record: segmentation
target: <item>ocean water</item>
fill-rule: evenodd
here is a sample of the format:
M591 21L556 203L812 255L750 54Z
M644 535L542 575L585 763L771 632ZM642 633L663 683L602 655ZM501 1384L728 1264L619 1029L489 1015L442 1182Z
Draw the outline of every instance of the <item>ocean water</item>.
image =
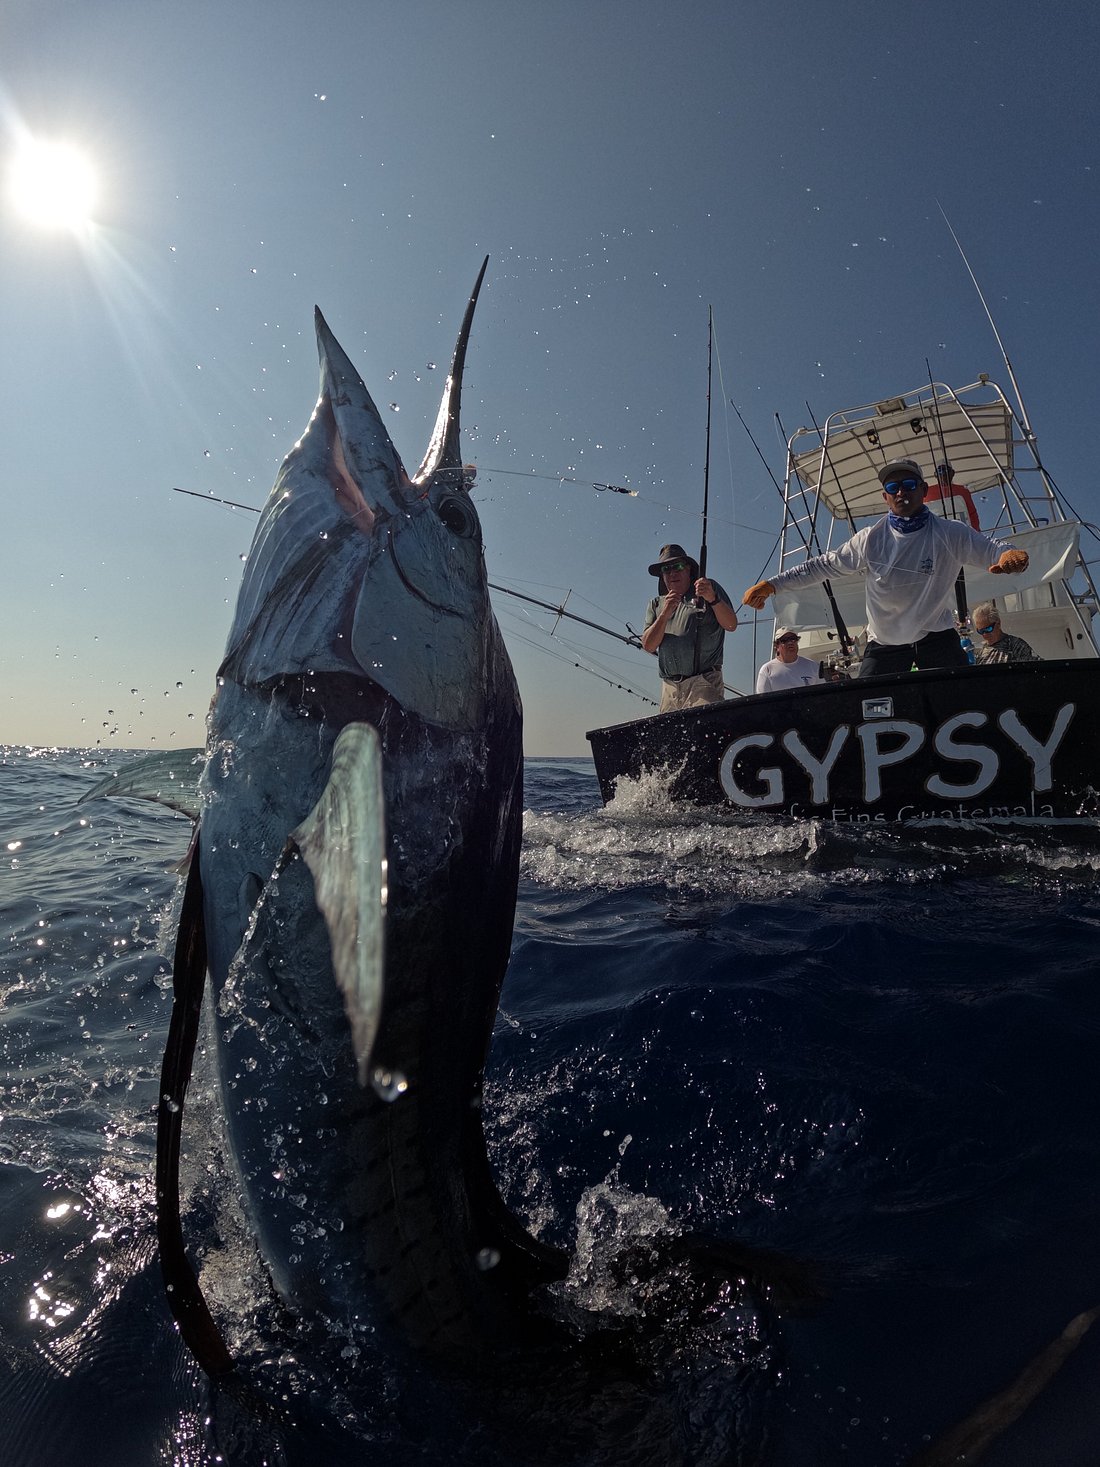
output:
M123 753L0 749L0 1047L0 1462L5 1467L211 1467L216 1461L652 1467L890 1467L919 1460L947 1430L995 1400L982 1461L992 1467L1074 1467L1100 1459L1100 1323L1054 1357L1049 1348L1073 1320L1100 1305L1100 1000L1100 831L1088 826L1030 833L942 828L870 831L669 809L657 784L629 789L605 811L587 760L528 760L524 852L514 947L490 1063L485 1122L501 1189L513 1210L539 1235L576 1251L575 1271L546 1306L574 1326L578 1348L528 1362L509 1383L440 1381L312 1321L288 1320L272 1302L216 1142L217 1112L201 1056L189 1104L183 1187L205 1292L230 1341L294 1423L256 1429L211 1392L174 1334L157 1270L151 1177L159 1067L170 1007L170 956L188 821L151 804L76 801ZM622 1261L668 1230L771 1249L808 1289L699 1288L680 1272L656 1278ZM639 1329L632 1360L609 1362L582 1344L592 1322ZM1035 1394L1019 1378L1035 1361L1047 1384Z

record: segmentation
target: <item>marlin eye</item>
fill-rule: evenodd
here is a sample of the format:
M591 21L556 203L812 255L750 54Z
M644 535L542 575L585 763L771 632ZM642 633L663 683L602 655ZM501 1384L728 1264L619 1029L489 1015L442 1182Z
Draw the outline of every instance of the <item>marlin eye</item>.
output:
M467 500L452 495L441 500L437 511L445 526L456 535L468 538L476 533L478 523L475 512Z

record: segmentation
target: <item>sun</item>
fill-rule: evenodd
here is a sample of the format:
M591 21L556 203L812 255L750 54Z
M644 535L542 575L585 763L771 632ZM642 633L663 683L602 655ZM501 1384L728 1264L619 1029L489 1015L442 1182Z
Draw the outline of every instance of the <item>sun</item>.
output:
M90 225L96 200L96 178L90 163L79 150L65 143L29 140L21 146L12 163L9 176L9 193L14 205L28 221L40 227L78 232Z

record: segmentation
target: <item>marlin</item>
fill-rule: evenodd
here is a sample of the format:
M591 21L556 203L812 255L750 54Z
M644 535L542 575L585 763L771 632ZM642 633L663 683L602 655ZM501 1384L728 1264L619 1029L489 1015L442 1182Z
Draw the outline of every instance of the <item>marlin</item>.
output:
M521 707L513 671L489 602L481 529L460 451L460 397L467 345L486 260L468 301L428 451L410 478L365 385L318 311L320 394L305 432L283 462L253 538L210 714L206 749L135 761L85 794L155 798L196 818L174 956L174 1002L161 1075L156 1178L158 1244L168 1300L185 1342L212 1381L239 1382L231 1355L201 1293L182 1234L179 1177L183 1114L207 977L213 991L214 1063L240 1196L275 1291L296 1316L374 1330L385 1345L464 1367L561 1338L561 1328L532 1302L539 1287L567 1277L569 1255L534 1238L506 1207L492 1176L481 1119L483 1075L511 945L522 829ZM685 1298L726 1278L767 1286L771 1298L808 1292L798 1264L740 1242L673 1236L621 1261L633 1281L671 1269Z
M469 334L487 259L470 296L429 448L416 474L408 475L367 387L317 311L320 395L306 430L283 463L256 529L217 681L176 948L174 1012L162 1078L157 1171L158 1233L170 1301L185 1340L213 1378L233 1370L186 1258L179 1220L180 1125L206 971L213 991L217 1074L242 1200L276 1291L292 1310L389 1330L413 1349L446 1358L516 1338L533 1286L566 1275L567 1256L536 1241L508 1211L492 1179L481 1122L483 1072L510 949L522 828L521 707L513 671L490 605L479 520L459 450L461 384ZM158 764L162 800L187 809L176 782ZM108 792L149 794L138 774Z

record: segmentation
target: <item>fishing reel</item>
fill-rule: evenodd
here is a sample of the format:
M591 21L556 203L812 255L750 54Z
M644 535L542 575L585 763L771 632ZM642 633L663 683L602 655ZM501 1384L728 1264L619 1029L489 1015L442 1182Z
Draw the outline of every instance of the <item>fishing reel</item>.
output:
M862 633L852 638L847 647L839 647L829 652L821 660L819 666L821 676L827 681L841 681L857 675L866 645L866 634ZM832 640L837 635L830 631L828 635Z

